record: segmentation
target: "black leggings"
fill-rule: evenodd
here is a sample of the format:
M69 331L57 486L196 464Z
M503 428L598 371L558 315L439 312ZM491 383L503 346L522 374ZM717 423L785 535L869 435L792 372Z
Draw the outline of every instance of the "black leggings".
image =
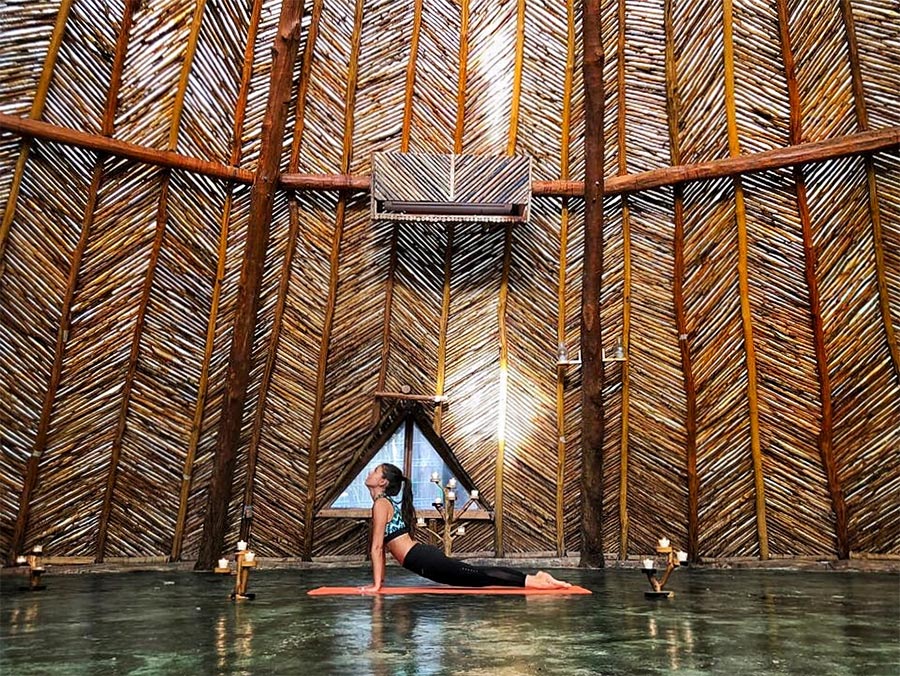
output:
M526 573L511 568L475 566L465 562L447 557L440 549L431 545L417 543L407 553L403 563L404 568L430 580L443 584L468 587L481 587L494 585L512 587L525 587Z

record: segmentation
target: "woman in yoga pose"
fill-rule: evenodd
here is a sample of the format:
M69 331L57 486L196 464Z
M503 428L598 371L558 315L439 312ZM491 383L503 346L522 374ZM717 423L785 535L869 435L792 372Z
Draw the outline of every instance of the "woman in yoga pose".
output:
M548 589L572 587L570 583L558 580L543 571L531 575L512 568L475 566L446 556L436 547L415 542L412 537L415 517L411 484L398 467L385 463L374 468L367 477L365 483L373 499L373 519L371 556L373 569L373 584L362 589L374 593L381 591L385 574L385 548L406 569L435 582L455 586L482 587L491 585Z

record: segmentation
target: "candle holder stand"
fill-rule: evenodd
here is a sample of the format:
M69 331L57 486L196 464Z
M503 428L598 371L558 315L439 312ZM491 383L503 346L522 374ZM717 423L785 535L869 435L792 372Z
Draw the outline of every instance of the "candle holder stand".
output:
M256 594L247 592L249 580L250 569L257 567L257 562L252 551L239 547L235 554L235 566L233 570L226 559L220 559L219 564L213 571L218 574L227 574L235 576L235 582L234 589L230 595L230 600L251 600L255 599Z
M30 554L26 556L19 556L16 561L19 566L27 566L28 582L28 586L21 586L19 590L28 591L40 591L47 588L42 582L42 576L45 570L41 561L41 558L43 554L41 546L35 546Z
M664 589L673 570L686 563L686 555L683 551L676 553L666 538L661 538L656 548L656 556L652 559L645 559L642 571L647 577L652 590L644 592L646 598L657 599L674 597L675 593ZM663 558L665 565L661 578L657 577L657 571L656 562L657 558ZM652 563L650 567L645 564Z
M441 533L427 525L423 518L418 521L417 526L432 534L442 544L445 556L450 556L452 551L452 544L456 537L465 534L465 526L459 523L464 513L471 507L478 504L478 491L473 491L468 500L460 509L456 509L456 480L451 477L446 486L442 486L439 477L434 476L429 480L435 484L441 493L441 497L432 503L439 515L443 526Z

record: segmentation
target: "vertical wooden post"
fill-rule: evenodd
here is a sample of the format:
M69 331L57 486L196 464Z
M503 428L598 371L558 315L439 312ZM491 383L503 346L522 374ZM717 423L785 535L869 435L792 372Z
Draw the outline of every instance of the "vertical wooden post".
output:
M760 559L769 559L762 453L760 440L757 373L752 321L752 312L749 299L748 240L744 199L741 176L737 174L734 178L735 196L735 216L738 238L738 267L741 313L748 380L747 384L750 431L751 453L753 469L757 528ZM733 16L733 0L723 0L723 33L725 72L725 102L730 156L737 157L741 154L737 130L734 65Z
M683 375L686 405L685 420L685 456L688 484L688 556L690 561L697 561L699 557L699 480L697 472L697 432L696 389L691 356L684 293L685 264L684 259L685 242L684 223L684 185L680 183L674 186L674 239L673 299ZM670 144L671 165L676 166L681 163L679 127L680 123L680 95L678 89L673 14L673 0L664 0L666 86L667 116Z
M504 466L506 446L506 421L508 398L508 335L506 323L506 313L508 301L509 272L511 263L512 229L510 224L506 224L503 251L503 257L498 308L499 368L500 374L498 402L498 444L495 464L494 541L495 557L505 557L503 534L504 520Z
M459 58L456 122L454 140L454 153L458 154L462 152L462 138L464 123L465 97L466 89L468 42L469 7L469 0L461 0L461 22L460 35Z
M118 478L118 466L120 461L134 381L140 356L140 346L154 280L156 267L163 244L168 214L168 200L172 171L168 168L162 172L160 199L156 217L156 232L145 277L139 309L132 340L132 344L115 435L112 444L110 465L98 529L95 559L98 563L103 561ZM181 119L185 103L185 95L199 38L206 1L200 0L195 7L185 56L183 60L170 123L169 136L166 151L176 151Z
M565 534L564 501L566 454L565 397L565 372L561 369L557 369L556 396L556 408L558 443L557 450L558 454L556 484L556 538L557 556L563 556L565 552ZM569 180L569 155L571 108L571 98L574 76L575 44L574 0L567 0L567 54L563 100L561 139L560 178L564 181ZM558 345L566 345L566 295L569 212L568 199L563 197L560 228L560 252L559 259L557 309L557 333Z
M604 59L601 36L600 13L600 0L583 0L582 24L583 40L583 71L585 106L585 219L581 323L582 377L582 485L581 566L603 566L602 516L604 416L602 394L604 374L601 356L602 336L599 309L603 263L603 236L604 156L603 133L604 101L603 75Z
M512 225L506 223L503 252L503 259L498 306L498 334L500 355L499 366L500 374L498 404L498 446L495 467L495 509L494 513L495 533L495 555L499 557L505 556L505 548L503 539L504 511L504 469L506 450L506 435L508 404L509 347L506 315L508 304L509 279L512 249ZM516 146L524 51L524 19L525 5L524 0L519 0L517 9L516 54L514 70L509 133L507 147L507 156L514 155Z
M330 258L330 274L318 363L314 410L311 425L304 527L301 556L305 560L311 560L314 536L315 505L317 490L317 468L326 385L329 349L338 292L340 253L349 192L343 191L339 195L335 218L335 227ZM358 79L363 16L363 0L356 0L353 30L351 38L351 52L344 109L344 124L341 173L348 174L350 170L354 124L355 101Z
M795 164L792 169L800 219L804 253L804 269L809 295L809 305L820 394L821 423L817 443L825 472L835 518L837 553L840 558L849 558L849 543L845 504L833 452L833 440L834 436L831 385L817 277L817 256L812 233L812 222L807 196L804 167ZM790 15L787 0L777 0L780 42L786 77L790 110L789 140L792 146L802 142L802 123L800 98L790 33L789 19Z
M286 1L282 5L277 35L273 47L273 61L266 113L263 121L260 153L256 175L252 186L249 219L226 382L226 390L218 429L213 473L211 479L203 532L196 569L213 568L221 550L225 534L227 509L231 496L236 451L239 444L244 402L250 373L253 338L274 196L278 176L294 66L300 39L303 2Z
M619 545L619 557L622 561L627 558L629 525L628 509L629 423L630 391L629 361L619 363L622 369L620 451L619 518L620 522ZM617 62L617 174L621 176L627 174L626 119L627 104L625 90L626 9L624 0L618 0ZM630 210L628 193L620 196L623 207L622 217L623 259L624 278L621 341L626 355L630 354L629 345L631 306L630 298L631 282Z
M447 227L447 241L444 260L444 278L442 296L441 314L439 328L439 337L435 394L442 397L444 393L446 370L446 352L449 317L453 247L454 243L455 224L451 222ZM434 431L439 435L441 435L443 406L439 403L434 409L433 424Z
M216 276L213 284L202 365L187 451L184 459L181 487L179 493L179 505L169 558L174 561L180 561L188 512L188 502L193 481L194 465L202 428L208 391L210 366L212 358L222 287L225 275L229 228L236 184L232 182L228 184L226 200L220 222ZM240 87L236 104L229 164L234 167L239 166L242 149L242 137L250 80L254 59L256 38L261 16L262 0L254 0L246 42Z
M894 329L890 308L890 300L887 282L886 264L884 258L884 241L881 223L877 185L873 160L871 155L864 155L864 161L866 170L869 207L869 211L872 222L873 241L875 257L876 279L883 327L896 378L900 381L900 349ZM855 28L852 5L850 0L841 0L840 6L847 44L857 125L859 131L868 131L868 119ZM847 554L844 558L849 557L849 544Z

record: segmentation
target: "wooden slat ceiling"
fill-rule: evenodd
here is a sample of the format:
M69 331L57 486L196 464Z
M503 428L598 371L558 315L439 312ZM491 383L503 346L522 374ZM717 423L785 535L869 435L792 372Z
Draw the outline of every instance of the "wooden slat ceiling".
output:
M0 130L0 472L0 549L41 543L54 556L197 556L205 512L248 224L250 178L257 167L280 1L78 0L16 3L0 12L0 113L238 169L240 176L156 165ZM900 154L893 142L876 152L606 197L605 268L601 306L605 348L624 338L629 360L606 363L604 541L607 552L639 555L664 534L701 557L831 555L841 551L900 555L900 374L896 333L900 326ZM487 499L503 508L499 544L492 524L475 524L455 545L460 551L578 551L580 497L580 371L576 365L556 368L559 341L578 354L584 207L579 197L534 196L530 222L511 228L471 224L372 223L364 193L277 190L228 519L227 548L239 538L245 501L254 506L244 531L262 556L362 554L366 526L333 519L308 519L378 418L377 389L448 396L434 423ZM366 176L375 151L531 155L536 182L584 179L580 2L502 0L307 0L280 165L290 173ZM606 177L754 154L863 132L900 130L900 17L895 0L776 0L771 3L603 0Z

